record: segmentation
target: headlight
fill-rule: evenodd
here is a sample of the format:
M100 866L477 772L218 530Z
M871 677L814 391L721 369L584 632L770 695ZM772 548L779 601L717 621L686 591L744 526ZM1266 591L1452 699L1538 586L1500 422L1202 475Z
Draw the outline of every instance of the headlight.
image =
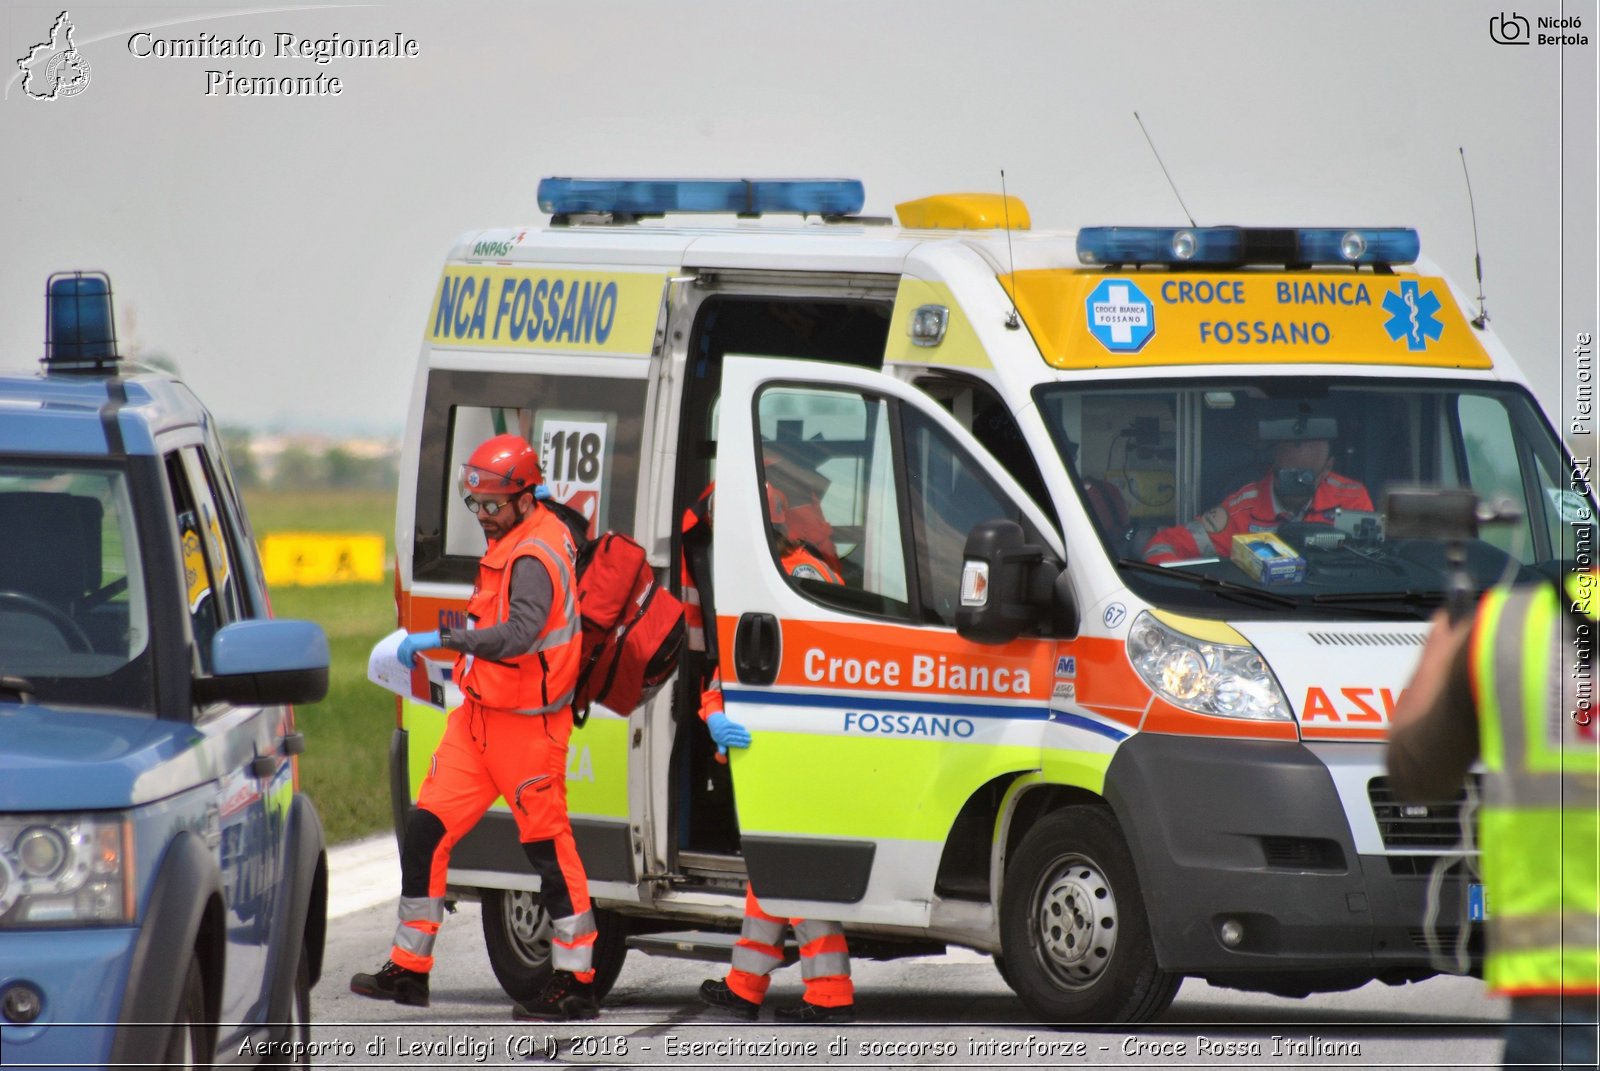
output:
M1209 715L1256 720L1292 721L1288 704L1269 668L1254 648L1204 641L1174 630L1146 611L1140 614L1130 630L1127 648L1131 662L1142 679L1163 698L1182 709Z
M0 815L0 928L132 922L133 908L133 874L131 854L131 828L123 815L78 814Z

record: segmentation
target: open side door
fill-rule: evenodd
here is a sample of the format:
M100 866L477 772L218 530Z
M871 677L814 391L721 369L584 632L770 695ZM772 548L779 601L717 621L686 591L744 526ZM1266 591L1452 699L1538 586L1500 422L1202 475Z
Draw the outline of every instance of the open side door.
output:
M941 862L956 816L971 796L998 776L1038 769L1051 696L1056 640L1035 635L994 646L963 641L954 628L966 535L978 523L1007 517L1064 561L1060 540L1041 511L978 442L924 392L881 373L813 362L729 356L723 368L713 556L719 653L726 712L752 732L752 745L730 755L745 861L756 894L774 914L916 926L928 923Z

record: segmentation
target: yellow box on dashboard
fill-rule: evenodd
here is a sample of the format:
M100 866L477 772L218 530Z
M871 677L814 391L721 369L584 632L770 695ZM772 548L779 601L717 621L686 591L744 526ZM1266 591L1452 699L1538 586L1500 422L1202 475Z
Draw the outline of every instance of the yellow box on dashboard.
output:
M1304 578L1306 563L1289 545L1272 532L1240 533L1233 536L1231 560L1255 580L1264 584L1296 583Z

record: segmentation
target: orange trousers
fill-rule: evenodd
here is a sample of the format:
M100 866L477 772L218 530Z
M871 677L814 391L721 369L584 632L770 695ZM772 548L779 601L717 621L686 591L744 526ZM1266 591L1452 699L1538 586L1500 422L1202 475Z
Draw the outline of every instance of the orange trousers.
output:
M452 846L470 831L497 798L504 797L516 822L521 842L541 880L540 898L554 926L552 960L556 969L570 970L585 981L592 977L592 948L596 935L586 877L571 830L566 797L567 748L573 725L570 711L534 716L485 708L469 699L449 715L446 729L420 790L403 857L400 920L391 957L396 964L415 970L431 970L433 940L441 922Z
M725 980L730 989L743 998L757 1004L761 1003L770 984L770 972L783 963L782 943L786 929L793 924L798 943L806 1003L826 1007L841 1007L854 1003L846 939L839 923L804 919L784 919L766 914L747 883L745 911L740 937L733 950L732 967Z

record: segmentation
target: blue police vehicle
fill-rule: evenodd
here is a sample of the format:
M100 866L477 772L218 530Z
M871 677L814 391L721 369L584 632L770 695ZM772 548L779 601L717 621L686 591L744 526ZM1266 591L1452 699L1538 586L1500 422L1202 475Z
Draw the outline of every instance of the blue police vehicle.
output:
M326 855L321 823L310 800L296 791L296 755L304 748L290 704L318 701L327 691L328 642L315 623L271 619L259 557L210 413L173 375L125 364L116 357L109 281L101 273L52 275L47 288L47 345L40 375L0 376L0 1051L7 1066L208 1066L214 1062L306 1063L309 1055L309 993L320 972L326 920Z

